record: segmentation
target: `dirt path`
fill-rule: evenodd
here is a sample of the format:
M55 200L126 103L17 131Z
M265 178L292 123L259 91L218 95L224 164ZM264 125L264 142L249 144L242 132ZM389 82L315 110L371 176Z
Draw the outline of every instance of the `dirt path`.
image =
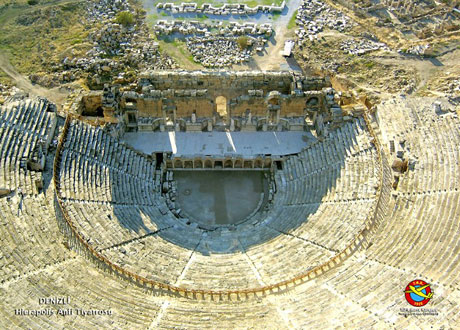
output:
M282 49L283 51L285 41L288 39L287 36L288 31L287 26L291 18L299 7L302 1L300 0L292 0L287 2L287 10L286 14L281 15L278 19L273 22L273 25L275 34L271 45L268 46L268 48L263 56L259 56L257 55L254 57L255 63L261 70L279 70L281 65L286 64L284 65L292 66L292 64L287 62L286 58L281 55Z
M13 81L17 88L22 90L32 96L40 96L45 97L57 105L58 109L61 109L69 93L68 92L64 92L58 87L52 89L48 89L38 85L32 84L28 78L18 72L11 64L8 58L5 54L0 53L0 69L6 73Z
M388 64L396 66L404 66L413 67L416 71L418 75L418 83L415 90L418 91L425 87L427 83L442 72L449 73L460 73L460 65L458 61L458 56L460 56L460 50L456 50L437 58L422 58L398 55L398 56L386 58L375 58L375 60L383 64ZM435 93L435 91L431 91L429 92Z

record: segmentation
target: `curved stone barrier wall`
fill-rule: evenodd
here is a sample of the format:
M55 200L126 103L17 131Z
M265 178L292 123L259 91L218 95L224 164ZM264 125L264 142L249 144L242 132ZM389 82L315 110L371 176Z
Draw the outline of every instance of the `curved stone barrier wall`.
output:
M57 200L63 217L58 217L62 229L70 239L71 246L81 252L101 267L131 282L143 287L155 290L160 290L189 297L198 298L207 296L226 297L239 296L250 297L284 290L295 285L315 278L340 264L360 248L366 248L372 235L385 216L391 190L391 174L387 160L383 153L382 148L373 128L374 123L369 114L365 112L364 117L369 133L372 137L374 146L377 152L379 177L374 210L367 218L364 228L357 232L355 238L343 249L333 257L327 261L294 277L288 278L275 284L239 290L209 290L205 288L194 289L180 287L147 278L115 264L89 243L89 238L84 236L75 225L65 206L61 194L60 168L64 144L66 140L72 117L67 117L57 150L54 165L54 172L53 176Z

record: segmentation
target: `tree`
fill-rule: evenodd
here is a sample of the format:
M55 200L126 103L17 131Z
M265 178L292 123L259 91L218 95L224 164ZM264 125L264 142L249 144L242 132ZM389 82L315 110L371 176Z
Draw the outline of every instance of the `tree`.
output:
M127 11L123 11L123 12L118 13L116 17L116 22L123 25L123 26L127 26L132 24L134 23L134 19L133 14Z

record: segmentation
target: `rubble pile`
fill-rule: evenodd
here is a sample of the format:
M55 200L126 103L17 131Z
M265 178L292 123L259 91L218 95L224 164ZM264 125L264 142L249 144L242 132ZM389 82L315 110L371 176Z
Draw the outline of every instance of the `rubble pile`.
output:
M143 70L147 68L158 69L169 69L178 67L174 60L168 56L160 53L158 45L148 33L148 29L143 20L137 20L134 25L124 26L113 21L119 11L133 11L127 0L101 0L96 2L92 2L88 9L88 20L101 22L101 28L94 30L89 34L87 39L93 46L84 56L71 58L67 57L63 59L57 74L60 81L64 83L80 79L84 74L88 76L88 80L93 84L100 85L108 79L116 79L123 81L126 77L126 71Z
M197 21L172 21L160 20L152 27L157 35L169 35L175 33L179 33L185 35L194 35L201 34L208 37L212 34L229 36L236 35L249 35L270 37L273 33L272 24L266 23L258 25L258 24L249 22L241 24L237 22L230 22L225 26L222 21L216 24L208 24ZM218 32L211 32L216 30Z
M407 16L416 16L423 15L429 13L433 9L434 5L434 1L406 0L405 1L399 0L384 0L380 1L383 5L387 6L388 10L389 10L393 13L399 17L404 18Z
M340 49L344 52L352 55L356 55L360 56L373 51L381 50L390 51L389 47L385 43L377 42L365 39L357 39L353 38L342 42L340 45Z
M132 48L131 42L133 38L135 33L134 27L123 27L119 24L113 23L108 23L99 30L89 35L89 41L93 42L95 49L100 53L97 55L107 55L111 56L116 55L121 55L125 54L128 50Z
M182 3L178 5L171 3L158 3L156 6L157 9L172 13L172 14L189 13L213 15L220 15L224 16L235 15L254 15L260 12L273 14L282 12L286 6L286 2L284 1L280 6L270 5L259 5L254 7L250 7L246 4L230 3L223 4L221 7L215 7L208 3L202 4L202 6L198 7L197 3Z
M6 102L12 97L14 97L20 94L23 94L21 90L14 86L10 86L6 85L0 83L0 105Z
M336 30L342 32L352 27L353 23L349 17L318 0L304 0L298 10L296 18L296 24L300 27L295 32L299 39L299 43L303 43L304 40L308 38L311 40L315 39L317 34L321 32L326 28Z
M87 4L88 5L87 12L87 19L91 22L100 22L104 21L111 20L121 11L126 11L133 12L133 10L128 1L129 0L101 0L97 1L88 1Z
M113 75L113 73L118 73L118 79L125 79L124 72L127 69L144 69L149 68L161 70L165 69L178 68L177 63L170 57L159 52L158 44L150 40L144 43L137 44L135 48L130 48L124 52L122 56L116 59L104 58L102 52L93 48L92 50L88 51L85 57L70 59L66 57L62 62L63 70L61 73L61 80L64 82L69 82L77 79L84 72L91 73L93 82L97 84L102 83L102 77L108 75Z
M186 44L188 49L192 54L196 62L200 62L204 67L224 67L243 62L249 61L251 57L251 52L249 49L241 50L237 42L237 37L220 37L212 36L210 37L192 37L188 38Z
M460 97L460 78L455 80L454 80L448 84L446 91L451 93L455 95L456 97Z
M415 45L410 47L406 52L409 54L423 56L429 48L431 46L428 44L424 44L426 45Z
M446 96L460 100L460 78L456 78L455 76L450 76L452 77L446 77L436 84L438 86L428 86L431 90L431 88L436 89L441 92L445 94Z
M0 83L0 96L4 97L8 96L10 91L10 87L6 85Z
M414 0L363 0L359 1L353 0L341 0L339 3L356 12L361 16L377 19L376 26L383 26L399 30L406 35L411 34L416 36L420 39L424 39L430 37L432 33L439 36L447 31L453 31L459 28L460 18L459 12L455 5L455 1Z
M223 67L238 63L248 61L253 51L263 51L268 39L273 34L273 29L270 23L263 24L230 22L225 25L221 22L214 24L207 24L196 21L170 21L160 20L154 27L154 31L158 36L176 34L181 34L186 36L185 40L188 49L192 54L196 62L200 62L206 67ZM237 43L237 37L244 35L247 37L247 45L251 49L241 51Z

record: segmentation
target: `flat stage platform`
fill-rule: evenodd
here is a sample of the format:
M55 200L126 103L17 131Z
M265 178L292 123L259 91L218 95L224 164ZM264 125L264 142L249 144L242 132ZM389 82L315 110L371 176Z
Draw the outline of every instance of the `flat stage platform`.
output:
M201 155L222 156L231 154L240 155L247 157L263 154L282 155L294 154L299 152L317 139L309 132L289 131L291 132L129 132L124 135L122 140L136 149L146 154L150 154L158 152L172 152L176 157Z

